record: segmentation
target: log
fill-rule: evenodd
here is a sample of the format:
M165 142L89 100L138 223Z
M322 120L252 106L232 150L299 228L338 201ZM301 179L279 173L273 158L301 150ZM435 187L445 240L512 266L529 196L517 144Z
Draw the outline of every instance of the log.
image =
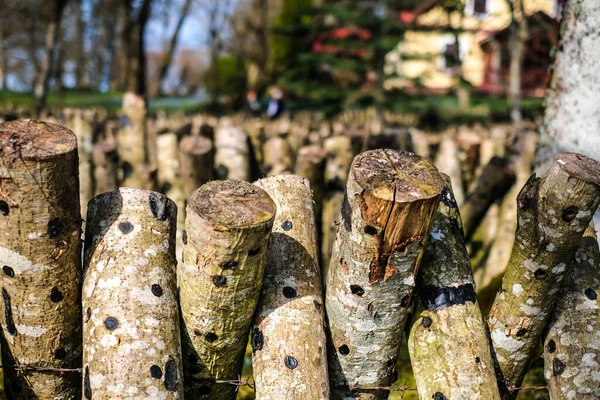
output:
M231 179L246 181L250 181L250 164L248 142L248 138L243 129L233 126L224 126L217 129L215 139L216 154L215 157L215 177L222 180Z
M85 115L83 110L80 109L75 111L72 129L76 136L78 141L79 174L80 194L80 206L83 220L86 220L87 205L88 201L94 196L94 185L92 165L93 139L94 134L92 124L86 120L87 115Z
M95 187L95 195L116 190L118 187L118 155L116 147L111 141L102 141L95 144L93 148L93 164Z
M0 231L0 264L3 272L0 276L4 310L0 319L2 326L1 341L5 392L9 399L69 399L80 398L80 375L74 372L59 373L27 369L27 367L78 368L81 364L81 312L79 287L81 266L81 224L77 163L77 139L71 131L59 125L29 120L18 120L0 124Z
M424 244L427 240L444 185L437 169L427 160L412 153L383 150L363 152L354 159L348 180L338 233L333 249L326 285L326 307L330 334L328 348L330 381L333 399L387 399L388 392L384 390L349 390L348 385L389 386L395 379L395 366L409 310L410 299L412 294Z
M316 226L317 228L317 243L321 244L322 220L323 203L325 188L324 168L325 166L325 152L322 147L315 145L309 145L301 148L298 152L296 162L295 173L300 176L307 178L309 182L312 193L312 198L314 201ZM318 250L319 257L317 262L320 261L320 246Z
M333 244L335 240L337 227L336 222L339 218L341 208L344 197L344 190L346 185L348 174L354 155L352 149L351 140L345 136L335 136L326 140L324 144L324 149L326 153L325 169L324 173L325 185L325 195L323 200L322 223L321 262L322 274L325 282L330 261Z
M268 400L288 399L292 400L317 399L328 400L330 396L327 366L327 356L321 276L319 267L314 205L310 195L310 185L306 179L295 175L268 177L254 184L265 190L277 204L277 213L269 244L262 291L253 326L251 343L253 350L252 364L257 399Z
M180 172L183 189L186 199L196 190L205 183L213 179L213 169L214 149L211 140L201 136L184 137L180 142L180 150L179 154L180 158Z
M551 397L553 400L570 399L592 400L600 398L600 365L597 361L597 352L600 347L597 325L600 318L597 296L600 291L600 271L597 266L600 261L600 251L593 227L589 226L585 233L575 255L575 260L571 273L565 277L565 281L559 293L556 305L549 324L549 330L544 343L545 375Z
M264 173L268 176L272 176L284 174L292 174L294 164L293 157L290 146L284 138L278 136L270 139L263 144L264 169Z
M452 181L454 196L458 204L461 205L464 203L464 193L461 166L457 157L458 152L458 148L453 137L444 137L441 141L439 150L435 160L435 164L439 171L448 175Z
M500 399L486 326L476 299L474 281L468 254L465 245L461 219L449 177L444 176L446 184L425 250L417 281L416 291L417 305L413 315L414 322L410 331L408 344L413 371L421 400L439 399L487 400Z
M84 256L84 278L82 299L83 311L83 399L97 399L143 397L174 399L183 397L181 346L176 280L175 241L177 210L173 202L159 193L133 188L120 188L119 190L98 195L89 203Z
M501 198L509 189L514 181L515 175L507 159L494 156L484 168L473 189L466 196L465 202L461 209L465 238L468 242L493 202Z
M518 223L514 246L502 284L488 317L488 321L493 345L500 368L500 385L505 398L512 398L521 383L552 309L562 280L569 270L576 248L600 201L600 163L586 157L572 153L561 153L555 157L552 167L542 179L531 177L518 196Z
M186 230L184 241L184 264L181 270L180 287L180 301L183 325L182 327L186 397L196 399L236 399L236 387L228 384L217 384L214 380L235 380L240 375L250 327L261 289L268 242L276 210L276 206L264 190L245 182L229 180L209 182L193 193L187 205Z
M148 135L146 124L147 118L147 110L145 100L140 96L133 93L126 93L123 98L123 105L122 114L119 120L119 130L117 136L117 146L122 168L122 177L121 186L134 187L152 190L155 185L151 178L152 174L151 168L149 164Z

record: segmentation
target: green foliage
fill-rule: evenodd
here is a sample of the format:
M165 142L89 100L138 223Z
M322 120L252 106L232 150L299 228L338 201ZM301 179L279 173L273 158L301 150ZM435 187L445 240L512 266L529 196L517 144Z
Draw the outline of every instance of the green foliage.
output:
M204 83L209 94L213 97L222 95L229 96L242 93L245 87L246 79L246 68L242 60L228 55L221 56L213 63L204 76Z

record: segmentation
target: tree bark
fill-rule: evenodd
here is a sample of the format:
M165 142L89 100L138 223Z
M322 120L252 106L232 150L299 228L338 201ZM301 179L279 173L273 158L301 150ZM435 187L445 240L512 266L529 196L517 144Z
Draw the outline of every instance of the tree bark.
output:
M116 147L111 141L102 141L95 144L93 148L93 155L95 190L95 195L116 190L118 186L118 175L117 171L118 167L118 155Z
M92 124L86 119L92 116L86 114L82 108L74 111L72 129L76 136L78 141L79 172L80 188L80 203L82 218L86 221L87 204L94 196L94 184L92 167L93 135L94 134Z
M344 191L354 154L353 154L350 137L342 136L335 136L326 140L324 144L324 149L326 153L325 169L324 173L325 187L325 192L323 201L322 222L321 265L324 283L326 280L337 229L336 222L339 218L340 212L344 198Z
M507 0L511 13L511 22L509 28L509 49L510 53L509 80L508 101L511 108L511 119L514 125L518 126L522 122L521 99L521 77L523 60L525 55L526 42L528 38L527 16L524 9L524 0Z
M323 200L325 192L324 186L325 182L324 176L325 158L325 152L322 147L315 145L309 145L301 148L298 152L296 160L295 174L307 178L310 184L315 210L315 216L317 231L317 244L322 243L321 233L322 231L322 220ZM317 252L319 256L318 261L320 261L321 250L320 245Z
M473 190L467 196L464 204L461 209L461 213L463 218L463 226L465 234L465 238L468 242L493 202L504 196L514 182L515 175L507 159L494 156L484 168Z
M600 273L598 266L600 259L600 252L593 227L589 226L585 233L575 255L575 260L571 274L567 275L558 297L549 325L549 331L544 344L545 374L552 400L573 399L591 400L600 398L600 366L597 361L600 340L596 326L600 318L597 295L600 290Z
M329 370L333 399L387 399L388 391L368 389L349 390L349 385L359 384L363 386L389 386L395 379L395 366L409 310L409 306L424 244L427 240L444 185L437 169L428 161L411 153L382 150L364 152L354 159L348 179L342 212L327 278L326 293L326 307L329 326Z
M10 399L80 399L80 375L75 372L56 373L51 371L27 370L27 367L66 368L78 368L81 364L80 277L81 265L81 223L77 166L77 139L71 131L59 125L27 120L19 120L0 124L0 229L3 233L0 237L0 262L3 272L0 276L4 310L0 320L2 325L1 341L5 392Z
M284 174L292 174L294 164L292 152L288 143L284 138L276 136L264 143L263 147L264 165L266 176L272 176Z
M464 193L461 167L457 157L458 151L454 137L446 136L441 140L439 150L436 159L435 164L439 171L448 175L452 182L454 196L458 204L462 205L464 202Z
M277 206L277 213L269 244L262 292L252 331L253 367L257 398L265 400L289 399L293 400L316 399L328 400L330 396L327 366L327 356L323 300L318 256L314 205L312 200L309 182L300 176L291 175L265 178L254 183L269 194Z
M476 300L474 281L468 254L465 245L461 219L456 201L452 193L450 177L444 176L446 184L425 250L417 281L417 307L413 315L414 322L410 331L408 342L411 362L421 400L439 399L486 400L500 399L486 326Z
M209 182L191 195L187 207L184 261L180 281L180 299L183 327L186 398L214 400L236 399L236 387L228 384L217 384L214 380L236 380L240 374L250 327L263 283L263 275L269 237L275 216L276 206L265 191L245 182L229 180Z
M122 188L96 197L89 204L84 261L84 278L82 299L83 313L83 398L87 400L107 398L123 398L149 395L156 398L171 399L183 398L181 345L176 283L175 237L177 212L175 204L159 193L133 188Z
M244 130L235 126L230 125L220 127L216 130L215 141L216 152L215 157L215 170L216 178L221 180L234 179L245 181L250 181L250 166L249 159L248 138Z
M499 365L500 383L507 399L517 394L515 388L520 386L530 360L551 312L562 280L570 268L576 247L600 202L600 163L586 157L572 153L561 153L555 157L552 167L542 179L531 177L518 196L518 223L514 246L502 284L488 318L492 341Z
M180 142L180 149L179 153L180 159L180 173L185 197L187 198L197 189L205 183L209 181L213 178L213 166L214 148L211 140L201 136L189 136L183 138Z

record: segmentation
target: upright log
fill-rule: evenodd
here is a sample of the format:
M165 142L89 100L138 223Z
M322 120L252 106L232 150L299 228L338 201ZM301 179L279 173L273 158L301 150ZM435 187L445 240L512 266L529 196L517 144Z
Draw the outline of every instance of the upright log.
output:
M545 376L552 400L573 399L591 400L600 398L600 365L597 360L600 347L599 325L600 313L597 296L600 291L600 251L593 227L589 226L584 235L575 255L575 260L571 273L567 275L558 297L549 325L549 330L544 343Z
M245 181L250 181L250 163L248 142L248 138L244 130L235 126L228 125L220 127L216 130L215 141L216 152L215 159L215 172L216 178L221 180L234 179Z
M449 177L445 176L446 184L425 250L417 281L417 306L413 316L414 322L410 331L408 342L411 362L420 400L442 399L483 400L500 399L486 326L477 302L471 266L465 245L461 219Z
M261 299L257 308L252 335L253 360L252 364L257 399L274 400L283 399L296 400L315 399L328 400L330 396L327 366L327 356L323 301L317 243L314 207L310 194L310 187L307 179L292 175L265 178L254 183L269 194L277 206L277 213L269 245Z
M512 398L517 392L513 389L520 386L530 360L551 312L562 280L570 268L576 248L600 201L600 163L581 155L570 153L563 153L556 156L548 173L542 179L531 177L518 196L518 223L515 242L506 272L488 318L492 341L501 372L500 381L505 398Z
M317 243L321 243L322 214L325 182L324 174L325 158L325 152L320 146L314 145L309 145L301 148L298 152L296 162L295 173L300 176L307 178L309 182L315 206L315 215L317 231ZM320 257L320 247L318 253Z
M94 185L92 165L93 139L94 134L92 124L86 119L90 117L83 110L79 109L74 111L74 116L72 129L76 136L78 141L79 174L80 188L80 206L83 219L86 220L87 205L88 201L94 196Z
M93 164L95 187L95 194L97 195L102 193L116 190L118 187L118 156L116 147L111 141L102 141L95 144L93 148Z
M454 196L458 204L462 205L464 202L464 191L463 186L462 171L460 163L457 157L458 149L454 137L445 136L441 141L439 150L436 157L435 164L439 171L448 175L451 179L453 188Z
M87 400L96 399L147 397L167 399L183 398L181 347L176 281L175 240L177 209L173 202L159 193L134 188L121 188L117 191L105 193L94 198L89 204L84 257L83 316L83 398Z
M186 397L197 399L236 399L236 388L232 385L215 383L215 380L235 380L240 373L249 330L261 290L268 242L277 207L265 191L249 183L238 181L210 181L192 194L187 206L186 231L184 238L184 264L181 270L180 287L180 298L183 326L183 346L184 352Z
M80 399L80 375L75 372L57 373L46 370L41 371L34 368L78 368L81 364L80 280L81 262L81 222L79 198L77 140L74 134L62 126L36 121L19 120L0 124L0 253L0 264L3 272L0 276L4 310L0 319L2 326L1 342L5 392L10 399Z
M429 161L412 153L383 150L363 152L355 158L349 175L337 238L334 244L326 285L326 306L330 335L328 348L330 381L334 399L386 399L389 392L382 390L349 390L348 385L375 386L389 386L395 379L395 366L406 321L424 244L427 240L444 185L439 173Z
M325 182L325 195L323 200L322 223L321 264L323 279L326 280L333 244L335 240L337 228L336 223L339 218L340 212L344 197L344 192L349 172L353 158L352 144L350 138L343 136L334 136L326 140L324 144L326 156L324 176Z
M214 148L211 140L201 136L189 136L183 138L180 142L180 171L184 194L187 198L202 185L213 178L213 170Z
M284 174L292 174L293 172L294 163L291 148L286 140L282 137L277 136L268 140L263 146L264 168L264 173L268 176L272 176Z

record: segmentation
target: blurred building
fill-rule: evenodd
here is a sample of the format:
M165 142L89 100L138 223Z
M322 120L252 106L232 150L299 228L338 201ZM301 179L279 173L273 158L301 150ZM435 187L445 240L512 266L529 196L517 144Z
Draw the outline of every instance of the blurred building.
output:
M464 0L464 12L449 12L443 8L441 0L431 0L410 11L400 13L400 19L412 28L405 33L405 38L386 58L385 72L388 77L385 84L387 89L400 89L418 92L446 92L456 85L461 77L479 92L487 94L505 94L508 88L510 55L510 33L511 15L507 0ZM563 0L523 0L528 28L528 38L526 42L521 77L523 94L530 96L543 96L549 77L548 69L551 64L551 50L558 42L559 21Z

